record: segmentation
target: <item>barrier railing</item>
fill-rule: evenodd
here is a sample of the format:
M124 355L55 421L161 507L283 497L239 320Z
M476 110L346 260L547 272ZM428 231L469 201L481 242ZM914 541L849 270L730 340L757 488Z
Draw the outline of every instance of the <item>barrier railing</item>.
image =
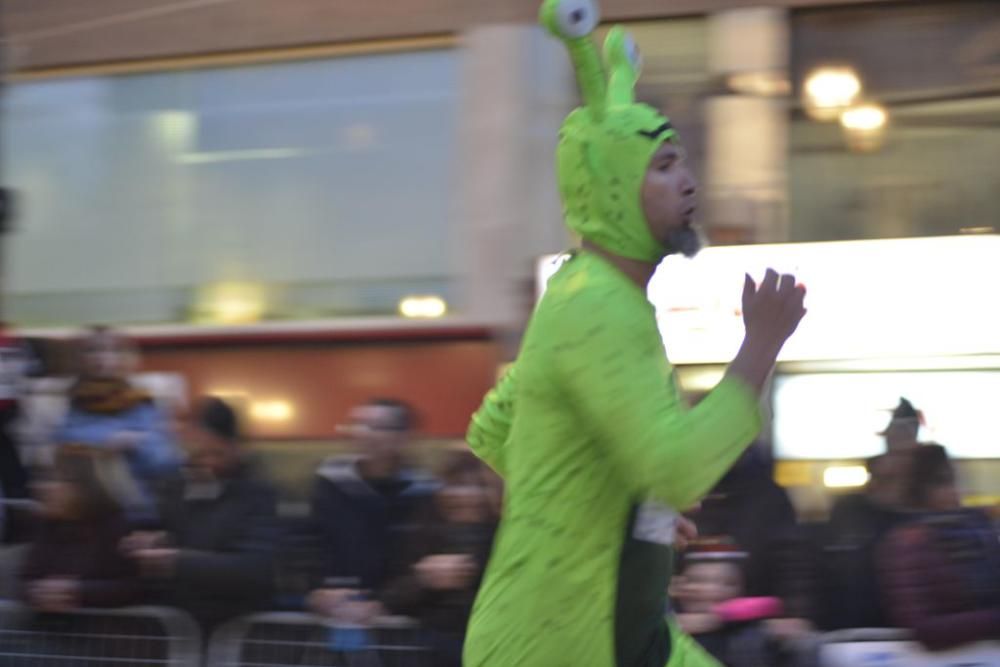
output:
M0 601L0 665L16 667L202 667L341 667L433 667L433 660L420 631L411 620L390 618L370 627L331 626L325 618L297 612L270 612L241 617L222 626L212 635L203 664L201 634L193 618L177 609L156 607L135 607L105 610L85 609L62 615L38 615L20 604ZM905 629L850 629L824 635L819 651L819 667L1000 667L1000 642L985 642L942 652L926 652Z
M208 650L208 664L212 667L434 667L417 626L408 619L385 619L374 626L362 627L331 626L328 620L313 615L293 612L271 612L242 617L219 628L212 637Z
M22 667L111 667L119 665L133 667L201 667L201 634L195 621L185 613L175 609L155 607L134 607L115 609L84 609L65 614L37 614L22 605L11 602L0 602L0 665Z
M820 650L820 667L1000 667L1000 642L987 642L975 644L948 651L929 652L913 639L912 632L896 629L848 629L825 635Z

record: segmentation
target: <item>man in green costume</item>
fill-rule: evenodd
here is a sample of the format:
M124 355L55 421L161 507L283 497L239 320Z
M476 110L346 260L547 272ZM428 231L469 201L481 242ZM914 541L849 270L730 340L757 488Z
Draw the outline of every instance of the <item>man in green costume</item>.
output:
M600 19L593 0L546 0L541 11L542 24L568 45L586 104L568 116L561 131L556 165L566 222L583 242L553 278L528 327L519 357L473 418L467 439L477 454L505 478L507 491L502 525L470 625L465 652L466 667L617 667L710 666L716 664L669 623L665 608L677 514L707 493L757 435L759 423L758 397L780 350L804 314L804 291L791 276L769 271L758 287L748 276L742 290L746 339L720 384L692 410L682 403L645 288L658 263L670 253L696 254L700 244L692 223L696 187L670 122L656 110L633 101L639 61L632 40L620 27L610 30L602 57L589 37Z

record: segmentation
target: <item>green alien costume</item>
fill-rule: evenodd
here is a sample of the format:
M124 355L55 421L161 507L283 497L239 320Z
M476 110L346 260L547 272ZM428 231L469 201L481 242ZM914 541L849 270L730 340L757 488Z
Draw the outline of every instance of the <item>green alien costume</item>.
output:
M759 431L760 417L755 393L736 378L727 378L694 408L687 408L678 392L650 302L638 286L599 255L577 250L553 277L529 324L517 362L486 398L469 427L468 442L477 454L506 479L506 495L503 521L470 624L465 651L466 667L621 667L708 666L717 664L670 624L666 612L676 512L696 503L738 458ZM640 189L651 157L664 141L676 139L670 122L656 110L633 101L639 62L632 41L620 27L610 30L603 59L589 37L599 20L593 0L546 0L541 13L542 23L568 45L586 103L567 118L560 134L557 167L566 223L579 235L617 255L657 263L668 251L651 235L642 212Z

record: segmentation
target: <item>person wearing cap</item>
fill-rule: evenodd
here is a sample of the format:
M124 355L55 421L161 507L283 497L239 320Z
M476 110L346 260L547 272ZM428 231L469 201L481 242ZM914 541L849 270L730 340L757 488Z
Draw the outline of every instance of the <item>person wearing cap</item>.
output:
M273 601L274 553L277 540L276 495L272 487L260 478L244 450L236 412L223 401L213 397L201 401L183 432L188 458L182 474L165 485L160 504L163 532L136 533L124 541L123 548L139 565L144 577L161 591L164 603L185 609L195 617L206 631L232 617L266 607Z
M868 461L869 480L865 490L867 496L879 506L901 510L910 509L905 490L909 486L914 454L920 446L918 437L924 422L923 413L915 408L911 402L905 398L900 398L899 404L894 408L888 426L878 434L885 439L886 452Z
M668 254L695 255L702 242L694 222L697 188L675 128L661 112L634 100L640 64L635 43L620 26L609 30L602 55L590 37L601 19L593 0L546 0L541 9L542 24L568 47L585 104L571 113L561 128L556 161L565 222L582 241L554 275L527 328L518 358L474 416L466 439L478 455L505 479L507 493L497 541L473 613L463 659L466 667L582 665L608 667L717 664L664 618L678 514L704 497L755 438L760 428L759 397L780 351L804 315L804 287L770 269L759 286L747 275L743 287L744 342L722 381L699 405L689 409L678 390L646 288L657 266Z
M901 397L899 403L892 411L890 422L884 430L879 433L886 440L886 451L891 454L896 452L912 450L919 446L918 438L920 429L924 421L923 413L915 408L907 398Z
M884 598L880 593L879 576L876 565L876 549L881 540L895 528L907 521L908 500L906 494L913 456L919 445L917 438L923 421L922 413L906 398L900 398L885 429L878 433L886 439L886 452L870 458L866 463L870 479L862 491L838 497L832 508L825 538L827 556L823 565L821 623L828 629L855 627L882 627L890 624Z

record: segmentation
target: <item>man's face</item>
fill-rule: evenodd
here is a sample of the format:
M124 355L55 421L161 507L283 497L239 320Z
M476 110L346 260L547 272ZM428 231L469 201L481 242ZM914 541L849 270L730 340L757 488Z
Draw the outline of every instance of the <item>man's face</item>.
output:
M351 436L359 447L362 453L375 456L382 455L396 455L400 453L407 440L408 432L400 427L400 416L397 408L391 406L375 405L364 405L353 409L350 414L351 430Z
M236 445L219 436L196 425L192 425L185 429L184 436L185 445L188 453L188 464L190 468L197 472L213 478L223 477L239 462L239 451Z
M91 336L84 342L84 358L85 372L93 377L106 378L119 378L128 375L130 368L131 356L124 341L112 334L106 333L100 333Z
M654 154L647 169L641 191L642 208L649 228L654 237L664 245L670 253L678 252L691 258L701 249L702 239L693 225L693 218L696 206L696 181L684 162L684 150L675 143L665 142Z
M885 436L887 447L887 451L892 452L905 451L914 449L919 446L917 438L919 430L919 423L917 419L899 419L892 422L885 432Z

